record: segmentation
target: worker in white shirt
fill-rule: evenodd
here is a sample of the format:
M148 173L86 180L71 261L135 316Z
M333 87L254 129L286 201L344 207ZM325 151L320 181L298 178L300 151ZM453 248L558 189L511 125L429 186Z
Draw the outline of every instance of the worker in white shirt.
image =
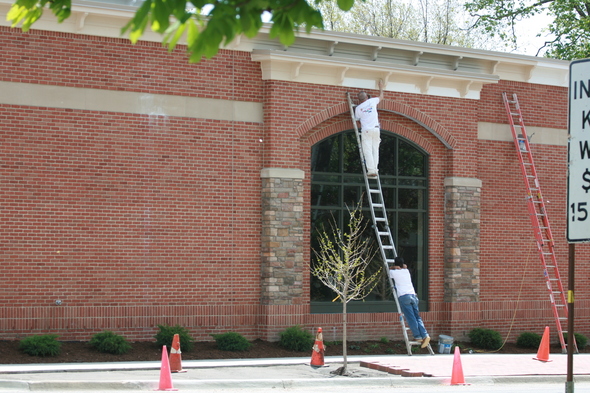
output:
M384 82L380 78L379 83L379 97L370 98L366 92L362 91L357 95L360 103L355 109L355 117L361 124L361 143L368 177L377 177L378 173L380 134L380 127L377 110L377 106L384 96L383 90L384 86Z
M420 316L418 307L419 301L413 286L410 273L402 257L396 257L394 260L394 265L390 267L389 274L394 281L399 303L403 313L408 321L409 327L412 332L415 341L421 343L421 348L426 348L431 340Z

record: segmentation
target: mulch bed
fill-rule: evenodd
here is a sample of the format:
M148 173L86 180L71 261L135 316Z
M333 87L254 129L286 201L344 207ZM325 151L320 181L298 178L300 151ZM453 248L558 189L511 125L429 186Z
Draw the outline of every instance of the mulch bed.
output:
M143 361L161 361L162 349L153 342L131 342L132 348L128 353L121 355L101 353L91 348L87 342L62 342L60 355L53 357L42 357L30 356L20 351L18 341L0 341L0 364L55 363ZM282 347L276 342L269 342L255 339L251 348L244 352L231 352L218 350L215 342L196 342L193 350L182 352L182 360L221 359L266 358L301 357L311 356L311 347L309 352L290 351ZM405 343L391 341L386 343L379 341L369 341L357 342L353 341L348 343L347 355L373 355L406 354ZM536 349L519 348L514 343L508 343L497 353L525 353L536 354ZM342 344L327 345L325 356L342 356ZM554 345L550 349L551 353L561 353L561 349L558 345ZM458 343L465 351L469 351L469 345ZM436 353L438 348L434 340L431 346ZM427 349L419 349L418 353L428 354ZM587 348L579 352L588 352ZM471 350L479 352L476 348Z

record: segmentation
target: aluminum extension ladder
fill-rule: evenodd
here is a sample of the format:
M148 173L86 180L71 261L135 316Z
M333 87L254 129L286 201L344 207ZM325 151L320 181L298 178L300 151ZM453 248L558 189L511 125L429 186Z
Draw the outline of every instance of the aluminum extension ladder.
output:
M503 99L520 165L527 193L527 204L530 218L533 229L547 287L562 349L562 353L567 353L567 344L562 334L568 331L562 330L562 320L567 323L568 313L566 294L560 276L555 251L555 242L551 230L532 154L517 95L513 94L511 100L505 92L502 92ZM577 344L574 352L578 353Z
M409 329L406 324L398 299L393 280L389 274L389 266L394 264L394 259L397 255L397 253L387 218L385 205L379 176L372 178L368 178L365 163L360 135L355 117L353 103L349 92L346 93L361 159L363 173L373 224L379 247L385 271L387 275L396 305L399 318L408 355L412 355L411 347L421 345L421 343L416 341L410 341L407 332ZM427 347L431 355L434 355L430 342Z

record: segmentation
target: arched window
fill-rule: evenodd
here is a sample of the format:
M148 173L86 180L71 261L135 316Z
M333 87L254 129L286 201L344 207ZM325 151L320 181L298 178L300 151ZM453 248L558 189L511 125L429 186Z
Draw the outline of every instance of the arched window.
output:
M421 301L421 309L426 309L427 299L427 235L428 199L427 195L428 175L428 155L411 142L395 134L382 130L381 135L379 172L388 219L398 255L403 256L410 267L415 287ZM353 129L332 136L319 142L312 147L311 164L311 248L317 247L317 231L329 228L331 220L344 231L349 217L348 208L354 208L363 196L363 209L369 224L366 231L366 236L375 238L368 203L365 194L365 184L363 179L358 146ZM395 309L387 279L384 274L382 280L363 302L350 302L349 307L350 312L390 312ZM312 313L341 312L341 303L332 301L337 296L312 275L310 289ZM379 253L369 268L374 269L384 266ZM313 264L315 260L313 249L311 255Z

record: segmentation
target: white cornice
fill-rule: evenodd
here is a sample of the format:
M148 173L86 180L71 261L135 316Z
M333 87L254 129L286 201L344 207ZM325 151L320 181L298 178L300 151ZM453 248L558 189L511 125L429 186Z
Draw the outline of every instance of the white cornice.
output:
M569 67L569 62L559 60L457 47L329 31L314 31L310 34L301 33L292 46L285 48L277 40L269 38L270 24L265 24L256 37L251 39L241 36L228 45L226 49L251 52L253 60L260 62L264 78L306 83L374 89L379 78L389 81L385 90L444 96L477 99L484 84L505 80L567 87ZM78 1L73 4L71 17L62 23L57 23L54 16L47 9L41 19L35 23L34 29L117 38L121 38L120 29L133 15L136 9L133 0ZM0 25L10 25L6 21L6 14L14 0L0 0ZM159 42L163 37L147 30L141 40Z
M259 50L253 49L251 58L261 63L264 79L288 80L292 81L374 89L376 80L380 78L386 81L386 90L402 91L418 93L424 93L439 89L448 89L455 91L449 95L471 98L477 98L481 88L485 83L498 83L499 77L495 75L416 66L358 59L351 59L326 55L312 55L285 51L269 50Z

